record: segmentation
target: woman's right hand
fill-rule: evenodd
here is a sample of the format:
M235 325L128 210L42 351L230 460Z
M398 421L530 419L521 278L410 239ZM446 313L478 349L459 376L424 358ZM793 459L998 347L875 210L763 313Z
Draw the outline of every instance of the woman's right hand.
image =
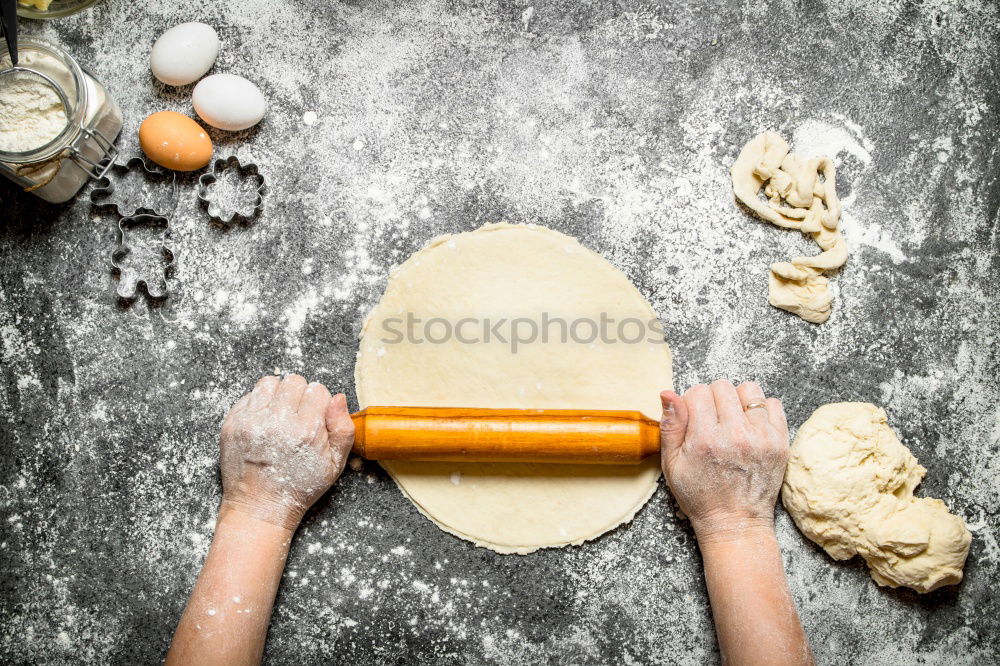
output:
M736 537L749 530L773 530L774 505L780 490L789 453L788 431L783 407L778 399L766 397L758 383L746 382L737 387L727 380L717 380L710 386L701 384L691 387L682 397L670 391L662 392L663 416L661 422L661 463L666 480L682 511L691 521L700 541Z

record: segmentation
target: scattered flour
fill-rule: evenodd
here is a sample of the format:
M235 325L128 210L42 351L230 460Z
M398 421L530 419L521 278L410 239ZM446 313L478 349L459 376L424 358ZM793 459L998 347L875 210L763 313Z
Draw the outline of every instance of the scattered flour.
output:
M959 628L944 636L906 601L876 588L850 565L836 565L809 546L780 511L779 534L799 606L815 646L872 663L989 661L984 631L960 626L978 616L1000 556L994 507L1000 461L988 451L998 440L995 298L984 287L996 268L988 228L997 218L980 155L996 142L994 2L828 2L818 31L799 8L747 2L735 21L692 8L640 6L564 18L550 7L520 5L515 12L404 3L379 21L362 5L324 3L314 15L262 0L207 6L201 20L229 28L217 68L258 77L274 109L265 126L225 149L258 164L270 182L265 214L247 226L223 231L208 224L192 197L181 196L173 224L180 293L172 308L116 310L108 271L80 255L81 240L109 242L110 223L81 199L50 228L2 240L4 256L32 250L34 263L0 288L0 406L11 465L0 483L0 557L19 578L18 599L1 601L0 652L11 661L118 661L134 645L138 620L168 626L177 618L210 543L218 500L218 426L227 408L258 377L275 367L348 388L354 340L330 338L335 317L356 325L378 298L387 272L434 236L500 220L543 223L575 235L618 265L656 306L674 349L677 388L720 376L756 380L784 394L793 421L829 398L881 401L921 459L944 461L927 483L952 506L964 507L976 534L968 579L958 595L933 612ZM523 560L492 559L429 526L376 467L352 461L344 479L297 535L270 635L268 660L314 662L355 653L375 662L531 664L547 653L594 664L613 640L624 663L704 663L718 659L694 543L662 489L631 525L588 545ZM818 332L764 306L748 254L761 266L809 247L797 234L774 234L735 207L726 171L746 138L767 127L791 136L794 149L834 152L845 184L844 229L852 248L834 318ZM127 117L120 145L125 156L135 155L137 124L153 109L187 110L188 98L147 87L148 63L134 56L137 35L152 36L186 18L170 3L101 3L79 16L24 26L27 34L57 41L81 29L97 75L116 93ZM927 64L935 64L934 94L947 101L912 113L894 100L912 99ZM759 23L776 12L790 37L778 61ZM126 554L104 592L79 573ZM797 62L831 62L812 82L782 75ZM902 304L886 298L888 284L939 284L936 290L913 289ZM87 504L99 518L82 525L59 507ZM141 651L134 662L160 659L166 633ZM848 62L870 89L838 86ZM926 271L939 251L947 252L948 271L929 276ZM788 349L809 349L789 378ZM326 48L322 59L303 65L303 48ZM871 378L849 372L856 360L871 367ZM945 419L928 404L950 406Z

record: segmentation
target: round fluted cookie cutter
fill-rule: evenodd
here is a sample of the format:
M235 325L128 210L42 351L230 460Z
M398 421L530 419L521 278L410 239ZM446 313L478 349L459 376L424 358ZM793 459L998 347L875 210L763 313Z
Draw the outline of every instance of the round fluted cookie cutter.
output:
M211 169L199 178L197 195L212 221L226 225L236 222L248 222L259 215L263 207L263 197L266 187L266 180L255 163L243 163L235 156L215 160ZM211 186L216 183L222 174L233 169L241 180L253 180L256 184L253 190L253 201L247 207L229 202L220 202L211 190Z

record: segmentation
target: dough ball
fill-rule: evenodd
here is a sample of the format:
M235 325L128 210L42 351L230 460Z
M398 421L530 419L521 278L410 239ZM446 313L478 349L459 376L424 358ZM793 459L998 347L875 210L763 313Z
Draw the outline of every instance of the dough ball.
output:
M913 497L913 491L927 472L888 426L884 410L870 403L837 403L821 406L800 428L792 446L782 492L783 503L802 532L837 560L847 560L857 554L865 559L875 582L892 587L905 586L922 593L960 582L972 538L962 518L950 513L944 503L937 499Z

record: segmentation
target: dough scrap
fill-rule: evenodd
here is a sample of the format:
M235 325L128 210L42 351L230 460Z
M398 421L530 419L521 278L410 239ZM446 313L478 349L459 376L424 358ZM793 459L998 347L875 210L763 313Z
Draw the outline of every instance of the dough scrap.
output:
M526 344L513 353L508 345L492 343L463 344L454 339L439 344L385 343L384 328L391 317L405 317L408 311L423 319L438 317L455 322L465 317L499 319L520 317L538 320L544 313L571 321L581 318L598 320L602 312L619 321L629 316L646 322L657 318L650 304L619 270L571 237L534 225L491 224L472 232L440 237L408 259L391 275L383 297L365 321L355 372L359 406L449 406L531 408L629 409L660 418L659 391L672 387L671 354L661 335L656 343L561 342L554 339ZM540 548L582 543L629 521L654 492L660 473L658 456L637 465L563 465L386 461L381 463L416 507L445 531L501 553L528 553ZM471 325L463 336L473 338Z
M847 245L839 229L841 209L835 186L836 171L832 159L825 157L807 159L789 151L788 144L776 133L766 130L744 146L730 170L735 194L739 200L760 217L782 228L794 229L811 235L822 251L818 256L792 258L790 262L772 263L769 284L769 304L789 311L812 323L823 323L830 317L833 299L828 280L821 274L841 268L848 258ZM763 187L767 203L758 196Z
M890 587L906 586L922 593L960 582L972 538L962 518L949 512L942 500L914 497L913 492L927 472L888 426L885 410L869 403L849 402L828 404L818 408L799 430L793 444L782 490L782 502L801 531L836 560L846 560L858 553L865 559L875 582Z

